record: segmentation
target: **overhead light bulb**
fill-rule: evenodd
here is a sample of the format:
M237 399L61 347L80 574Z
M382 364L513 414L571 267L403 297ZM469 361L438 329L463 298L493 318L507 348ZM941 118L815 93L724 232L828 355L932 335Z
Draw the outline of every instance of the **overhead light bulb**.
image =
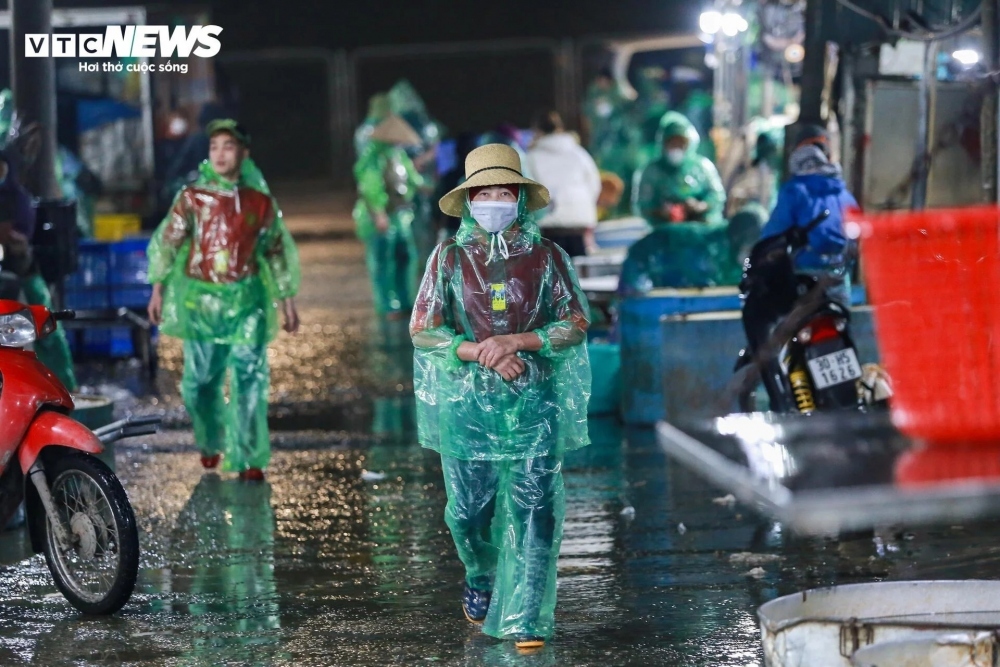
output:
M969 67L978 64L980 61L981 57L980 53L972 49L961 49L956 51L951 55L955 60L964 66Z
M734 12L728 12L722 16L721 23L721 27L722 31L726 36L733 37L746 29L747 24L745 18Z
M699 20L699 26L702 32L711 35L718 33L723 25L723 15L718 11L710 10L702 13Z

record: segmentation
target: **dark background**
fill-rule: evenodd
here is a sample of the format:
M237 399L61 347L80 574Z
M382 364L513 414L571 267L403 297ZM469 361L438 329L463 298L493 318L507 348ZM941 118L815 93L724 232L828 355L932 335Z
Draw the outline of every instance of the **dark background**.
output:
M225 50L288 46L308 46L351 49L368 45L461 41L523 37L578 37L583 35L624 33L689 32L695 30L703 3L696 0L508 0L501 2L471 2L467 0L368 0L364 2L337 0L215 0L211 2L175 0L158 5L173 8L191 7L210 8L215 23L225 28L222 37ZM143 5L154 7L159 4L130 1L55 0L55 7L81 7Z

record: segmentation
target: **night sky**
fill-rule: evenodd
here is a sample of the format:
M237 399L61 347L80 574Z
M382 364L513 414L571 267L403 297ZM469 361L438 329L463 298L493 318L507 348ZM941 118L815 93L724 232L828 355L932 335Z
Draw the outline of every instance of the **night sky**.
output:
M216 0L212 2L181 0L171 0L168 7L209 7L215 22L224 28L224 48L243 49L256 47L303 46L352 49L365 45L424 42L456 41L521 37L578 37L584 35L600 35L690 31L695 30L702 3L689 0L512 0L491 3L462 1L430 0L409 3L404 0L367 0L363 2L347 2L343 0ZM134 4L153 6L167 4L118 1L55 0L55 7L120 6Z

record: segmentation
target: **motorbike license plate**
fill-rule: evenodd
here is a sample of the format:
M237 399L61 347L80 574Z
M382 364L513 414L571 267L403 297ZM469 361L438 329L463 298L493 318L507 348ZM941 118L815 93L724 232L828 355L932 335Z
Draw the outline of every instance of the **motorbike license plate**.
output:
M862 371L855 351L852 347L808 361L808 364L816 389L823 389L862 378Z

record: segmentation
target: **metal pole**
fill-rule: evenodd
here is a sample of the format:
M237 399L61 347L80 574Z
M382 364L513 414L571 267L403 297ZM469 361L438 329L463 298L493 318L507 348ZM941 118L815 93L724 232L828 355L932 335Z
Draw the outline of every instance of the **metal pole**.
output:
M856 55L854 51L844 51L841 58L842 69L841 74L842 88L841 93L843 105L842 112L844 121L841 128L841 163L844 169L844 181L849 184L854 183L856 172L858 154L857 147L856 102L855 67Z
M930 43L925 46L924 65L924 71L921 77L919 87L918 125L913 172L913 183L911 201L911 209L916 210L923 210L926 204L929 162L929 145L931 102L931 78L935 77L934 58L936 51L934 44Z
M34 122L39 124L40 145L39 152L33 165L24 176L24 183L32 193L43 199L60 197L60 191L55 173L56 135L56 107L55 60L51 58L27 58L25 51L25 34L40 34L51 35L52 0L11 0L12 29L11 34L11 77L15 103L25 128Z
M981 113L981 139L983 199L987 203L995 203L998 199L998 146L998 111L1000 107L998 103L998 87L992 78L986 82L987 88L984 98ZM987 71L996 73L1000 68L1000 55L997 42L1000 37L998 26L998 0L983 0L981 21L983 37L983 57Z
M799 124L826 125L822 116L822 106L825 76L826 41L822 26L823 11L822 0L807 0L805 12L805 53L801 81L801 91Z

